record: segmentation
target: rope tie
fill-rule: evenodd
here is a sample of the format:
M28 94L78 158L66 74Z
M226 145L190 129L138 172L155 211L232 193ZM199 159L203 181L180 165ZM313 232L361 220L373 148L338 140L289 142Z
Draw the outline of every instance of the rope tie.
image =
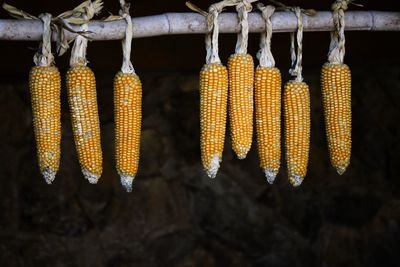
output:
M290 33L291 41L290 54L291 52L291 67L289 71L289 75L295 76L295 81L301 82L303 81L302 72L302 51L303 29L303 14L310 16L314 16L317 12L313 9L302 9L299 7L290 7L276 0L268 0L277 6L277 9L284 10L289 10L295 13L297 20L297 30L296 37L297 49L297 53L296 50L295 37L295 33Z
M212 33L210 33L206 34L205 44L206 46L206 62L207 64L214 63L221 63L219 56L218 40L219 32L218 17L219 13L223 10L219 10L216 8L210 7L209 12L207 19L208 21L212 21L211 27L209 23L208 27L208 31Z
M129 73L131 74L135 72L132 64L130 59L131 53L131 47L133 35L133 26L131 17L129 13L130 5L129 3L125 3L125 1L124 0L120 0L121 9L119 13L119 14L122 18L126 20L127 26L126 24L125 36L123 40L122 41L123 59L123 63L121 69L122 73Z
M190 2L186 2L186 6L192 10L206 17L207 23L207 30L208 32L205 37L206 57L206 64L221 63L221 61L219 57L218 44L219 29L218 18L219 13L221 13L225 7L229 6L233 6L237 5L238 0L223 0L223 1L212 4L209 8L207 13L192 3Z
M329 51L328 56L328 61L331 63L336 63L338 64L343 63L344 59L345 51L345 37L344 33L345 23L345 15L344 11L348 9L348 4L351 3L351 0L336 0L332 5L331 10L332 8L332 13L335 30L331 34L331 39Z
M294 32L290 33L291 41L291 45L290 49L291 55L291 68L289 71L290 75L295 76L295 81L301 82L303 81L302 72L302 47L303 31L302 14L302 10L298 7L294 7L289 9L294 12L297 18L297 32L296 36L297 44L297 53L296 55L295 42L295 36Z
M40 66L49 66L53 64L54 62L54 57L51 51L51 40L52 34L51 27L52 15L48 13L44 13L39 15L39 19L43 22L43 29L42 42L40 43L39 50L34 56L34 61L35 65Z
M76 37L71 40L67 40L66 35L65 37L64 29L76 34L84 37L88 39L90 38L85 35L90 32L82 30L86 27L80 27L80 31L75 31L72 25L82 25L88 23L91 18L95 15L99 13L103 6L102 0L96 0L92 3L91 0L87 0L76 7L72 10L64 12L53 19L54 24L57 24L56 30L57 32L57 51L59 56L63 55L69 48L69 43L76 39ZM90 14L92 10L87 10L87 5L92 5L93 9L93 14ZM90 16L83 16L87 11Z
M43 13L36 17L22 10L8 4L4 2L2 6L4 10L5 10L13 17L18 19L41 20L43 24L43 29L42 40L40 43L38 51L35 54L33 60L36 66L51 66L54 62L54 57L51 50L52 26L56 32L58 31L57 26L53 23L53 19L51 14L47 13Z
M247 54L248 40L249 27L248 22L248 13L252 11L252 7L251 3L256 1L258 0L242 0L236 5L236 9L240 23L241 29L237 36L237 41L235 49L235 53L238 54Z
M265 21L265 31L261 33L260 42L260 49L257 54L257 58L259 59L259 65L262 67L274 67L275 65L275 61L271 51L271 44L272 34L273 32L271 18L275 11L275 7L271 5L265 6L260 3L256 7L262 12L262 16Z
M72 48L70 62L70 66L86 66L88 61L86 59L86 55L88 40L85 36L78 35L75 40L74 44ZM82 19L86 22L80 25L80 31L84 32L88 32L88 26L87 22L99 11L96 11L92 2L93 1L86 1L82 11L77 11L76 15Z

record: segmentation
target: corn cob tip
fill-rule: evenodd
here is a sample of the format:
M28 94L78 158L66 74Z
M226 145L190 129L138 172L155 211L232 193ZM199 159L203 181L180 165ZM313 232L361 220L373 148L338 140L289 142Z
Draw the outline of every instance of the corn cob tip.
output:
M82 170L83 174L85 178L86 179L88 180L90 184L97 184L98 180L99 180L99 176L95 174L90 172L90 171L85 168L83 169Z
M240 160L242 160L246 158L247 156L247 152L245 153L236 155L238 156L236 157Z
M345 170L346 172L347 166L343 166L341 167L336 167L336 170L339 175L340 175L344 174Z
M205 171L207 171L207 175L211 178L215 178L217 173L220 166L220 163L221 159L218 154L217 154L212 157L210 163L210 167Z
M264 169L265 176L267 180L267 181L269 184L273 184L275 180L277 174L277 170L276 172L275 170L266 168L267 169Z
M42 172L42 176L43 176L47 184L51 184L54 180L56 175L56 171L53 171L47 168L45 168Z
M300 176L296 175L293 175L289 177L289 182L295 187L296 187L300 186L303 181L304 178Z
M135 177L134 176L122 175L120 177L121 183L124 188L128 193L131 192L132 192L132 184Z

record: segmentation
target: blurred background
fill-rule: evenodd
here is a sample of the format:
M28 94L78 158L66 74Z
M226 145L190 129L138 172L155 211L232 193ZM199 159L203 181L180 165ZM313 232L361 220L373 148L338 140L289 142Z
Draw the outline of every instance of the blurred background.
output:
M322 112L319 79L321 65L326 61L329 42L329 32L304 34L303 74L311 90L312 126L311 147L308 174L302 186L294 188L289 185L284 160L274 186L268 185L259 166L255 142L246 160L236 160L231 149L231 142L227 134L222 166L216 179L210 180L201 168L199 144L199 114L198 73L205 59L204 35L164 36L133 40L132 53L133 64L143 83L143 115L140 168L132 193L124 193L114 166L113 76L120 69L122 57L120 41L90 42L88 49L88 60L96 75L104 161L104 174L97 185L90 185L82 176L75 151L64 84L62 91L62 156L60 170L53 185L47 185L39 172L37 164L28 83L28 75L37 42L0 42L3 60L0 71L0 266L279 266L321 266L325 267L338 266L399 266L398 253L400 246L400 124L400 71L398 49L399 32L346 32L346 62L352 69L353 140L352 163L344 175L338 176L329 163ZM34 15L45 11L55 15L79 5L80 1L22 0L9 0L8 3ZM133 4L132 17L170 12L189 12L183 1L136 0ZM273 35L273 54L286 82L290 62L288 32ZM349 9L400 11L400 4L396 1L359 1L364 7L351 6ZM234 49L237 36L233 34L221 34L220 39L221 59L225 62ZM286 4L328 11L331 1L285 1ZM105 0L104 16L118 12L118 1ZM254 57L258 49L259 34L250 34L249 51ZM55 60L63 76L68 68L69 53ZM212 1L193 1L205 10ZM10 18L5 12L0 11L0 18Z

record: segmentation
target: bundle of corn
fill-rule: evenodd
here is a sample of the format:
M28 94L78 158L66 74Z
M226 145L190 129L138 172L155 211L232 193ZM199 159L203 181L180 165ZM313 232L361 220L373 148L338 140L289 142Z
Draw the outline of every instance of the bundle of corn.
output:
M269 183L273 183L279 170L281 154L281 75L279 69L275 67L275 62L271 50L272 27L271 18L275 10L274 6L269 5L265 7L261 4L258 4L258 8L262 11L262 15L265 21L265 25L266 31L261 34L260 45L260 49L258 53L259 65L256 69L255 74L255 106L256 126L258 153L260 160L260 167L262 168Z
M309 89L306 83L302 82L302 36L303 30L301 9L298 7L292 8L298 18L297 41L297 56L295 50L295 42L294 33L291 33L291 49L292 67L289 72L296 79L287 82L284 88L283 102L284 104L284 130L286 157L289 179L290 183L294 186L299 186L306 175L309 155L310 137L310 98Z
M83 36L79 35L75 39L71 54L70 64L70 68L67 73L66 78L69 105L71 114L72 125L75 143L82 171L86 179L91 183L97 183L102 173L102 153L100 135L100 126L97 103L96 83L94 74L90 68L86 66L86 51L88 39ZM92 2L88 0L76 8L71 13L71 22L80 21L82 31L87 32L87 22L102 9L102 0Z
M331 35L331 43L328 58L328 62L323 65L321 75L321 79L322 97L324 109L326 133L331 163L339 174L343 174L347 168L350 162L351 152L351 75L349 67L343 62L345 51L345 43L344 28L345 26L344 13L350 0L338 0L332 5L333 13L333 17L336 30Z
M232 142L232 147L234 151L239 159L244 159L251 147L253 132L253 93L254 71L254 65L252 56L247 53L248 37L248 14L252 9L251 3L256 1L254 0L239 0L236 6L241 27L241 31L238 35L235 51L228 59L229 93L229 109L230 131Z
M203 11L188 1L186 5L193 10L207 17L209 33L206 36L206 63L202 68L200 72L200 129L201 157L203 166L210 178L215 178L219 168L222 158L225 136L228 89L228 73L226 67L222 65L221 61L218 54L218 37L219 31L218 16L224 7L236 5L236 1L230 0L225 0L214 4L209 7L208 13Z
M128 192L132 192L132 184L137 172L138 168L140 149L141 117L142 115L141 108L142 91L141 82L134 69L130 60L132 36L133 28L131 18L129 14L129 4L122 0L120 0L122 8L120 14L127 24L125 37L122 42L123 50L123 62L121 70L115 75L114 82L114 98L115 132L115 147L116 167L123 186Z

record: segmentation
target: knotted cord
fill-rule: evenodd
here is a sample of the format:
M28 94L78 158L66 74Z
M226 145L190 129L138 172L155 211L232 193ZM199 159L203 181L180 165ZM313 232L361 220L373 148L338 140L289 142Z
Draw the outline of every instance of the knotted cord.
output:
M248 22L248 13L252 11L252 7L251 3L256 1L258 0L242 0L236 5L236 9L240 23L241 29L237 36L237 41L235 49L235 53L238 54L247 54L248 40L249 27Z
M88 26L87 22L93 18L95 14L99 13L102 8L102 0L97 0L93 2L89 0L90 1L86 1L70 12L71 16L64 20L70 23L76 23L74 22L80 23L80 32L88 32ZM77 35L75 39L74 44L72 48L70 62L70 66L75 66L77 65L84 66L87 64L86 55L87 46L88 42L88 37L81 35Z
M51 35L52 37L51 25L52 15L48 13L44 13L39 15L39 19L42 20L43 24L43 29L42 42L40 43L39 50L34 56L34 61L35 65L40 66L48 66L52 65L54 61L54 57L51 51Z
M275 7L271 5L265 6L263 4L259 3L256 7L262 12L262 16L265 21L265 31L261 33L260 42L260 49L257 54L257 58L259 59L259 65L262 67L274 67L275 65L275 61L271 51L271 47L272 31L273 33L271 18L275 10Z
M290 33L291 41L291 45L290 49L291 55L291 64L292 64L291 68L288 72L293 76L295 76L295 80L299 82L303 82L302 71L302 45L303 33L302 12L300 8L301 7L294 7L290 9L295 13L295 14L297 18L297 31L296 35L297 47L297 52L296 54L295 43L295 33Z
M230 6L234 6L238 4L238 0L225 0L213 4L209 7L208 12L204 11L190 2L186 2L187 7L196 12L206 17L207 21L207 28L208 32L205 37L206 55L206 64L221 63L221 61L219 57L218 44L219 27L218 22L218 15L222 12L225 7Z
M333 13L332 13L335 30L331 34L331 39L329 52L328 57L328 61L331 63L343 63L345 52L345 37L344 33L345 23L345 16L344 11L348 9L348 4L351 3L351 0L336 0L332 5L331 9L332 9Z
M119 15L124 19L125 19L127 24L125 32L125 36L123 40L122 41L123 59L123 63L121 69L122 73L133 73L135 72L132 64L130 59L131 53L131 47L133 35L133 28L131 16L129 15L130 3L126 3L124 0L120 0L121 9Z

